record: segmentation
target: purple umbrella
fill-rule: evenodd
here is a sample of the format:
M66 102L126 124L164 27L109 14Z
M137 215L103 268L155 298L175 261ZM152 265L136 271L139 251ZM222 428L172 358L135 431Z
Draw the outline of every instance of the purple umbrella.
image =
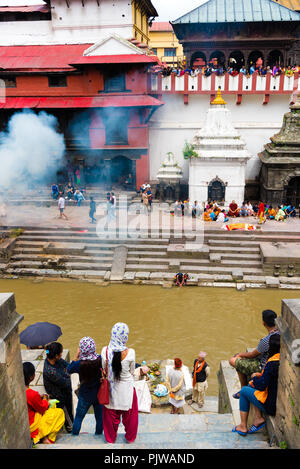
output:
M47 322L38 322L29 326L25 330L20 333L20 342L28 347L34 347L43 346L51 342L56 341L58 337L62 336L62 332L60 327L54 324Z

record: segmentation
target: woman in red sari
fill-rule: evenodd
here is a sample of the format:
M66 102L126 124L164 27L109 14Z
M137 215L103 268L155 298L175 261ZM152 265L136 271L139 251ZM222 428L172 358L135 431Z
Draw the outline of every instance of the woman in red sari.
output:
M231 217L238 217L239 215L239 210L238 206L234 200L233 200L231 204L229 205L228 216Z

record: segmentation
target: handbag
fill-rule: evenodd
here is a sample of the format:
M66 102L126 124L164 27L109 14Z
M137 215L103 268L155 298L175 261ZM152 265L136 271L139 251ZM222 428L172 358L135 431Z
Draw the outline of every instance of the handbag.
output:
M105 405L109 404L109 382L107 378L103 376L97 396L100 405ZM105 371L106 377L108 374L108 357L107 348L106 351L106 367ZM103 375L103 369L101 369L102 373Z

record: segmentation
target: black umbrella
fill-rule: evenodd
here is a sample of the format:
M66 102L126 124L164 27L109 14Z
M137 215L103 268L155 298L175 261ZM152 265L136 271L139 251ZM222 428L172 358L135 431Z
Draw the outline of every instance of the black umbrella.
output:
M29 347L34 347L43 346L51 342L56 341L58 337L62 336L62 332L60 327L54 324L47 322L38 322L29 326L25 330L20 333L20 342L25 345Z

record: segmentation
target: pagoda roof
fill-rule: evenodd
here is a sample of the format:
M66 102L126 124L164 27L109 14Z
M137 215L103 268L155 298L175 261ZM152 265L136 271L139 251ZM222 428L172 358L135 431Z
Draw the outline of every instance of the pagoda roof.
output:
M173 25L186 24L192 23L196 24L203 23L234 23L257 22L296 22L300 21L300 14L272 0L208 0L207 2L170 23Z

